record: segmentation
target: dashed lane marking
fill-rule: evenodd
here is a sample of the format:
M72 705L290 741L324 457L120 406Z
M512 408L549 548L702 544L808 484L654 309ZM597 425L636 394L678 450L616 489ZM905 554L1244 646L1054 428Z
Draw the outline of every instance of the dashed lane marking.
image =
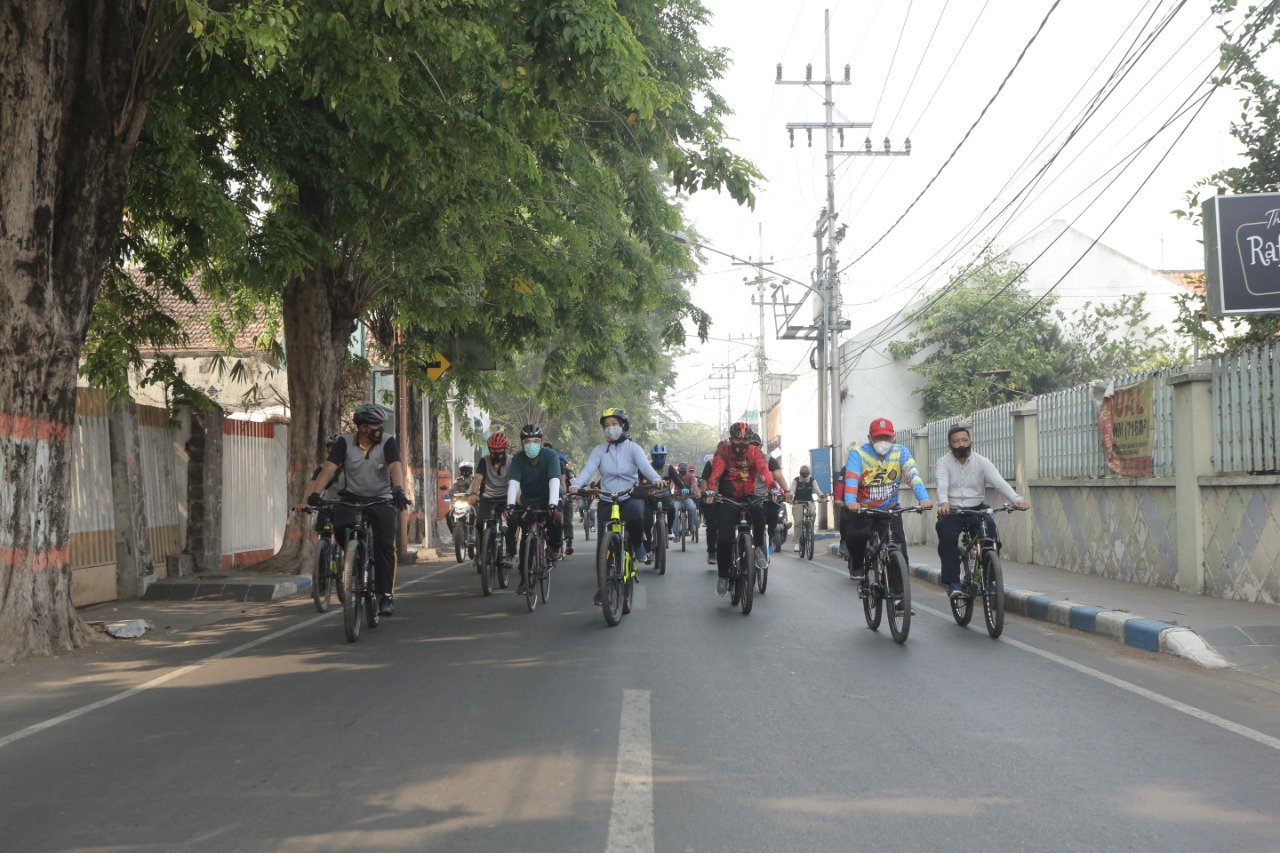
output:
M623 694L617 765L606 850L610 853L625 851L639 851L646 853L654 852L654 824L651 717L650 691L625 688Z

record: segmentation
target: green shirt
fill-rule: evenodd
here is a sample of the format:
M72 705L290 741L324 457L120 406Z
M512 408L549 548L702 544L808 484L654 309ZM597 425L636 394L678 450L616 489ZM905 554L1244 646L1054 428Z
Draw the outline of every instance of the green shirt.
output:
M521 450L514 454L510 466L510 480L520 484L522 505L534 509L548 508L549 502L549 481L561 477L561 463L558 452L553 449L544 447L537 459L531 459Z

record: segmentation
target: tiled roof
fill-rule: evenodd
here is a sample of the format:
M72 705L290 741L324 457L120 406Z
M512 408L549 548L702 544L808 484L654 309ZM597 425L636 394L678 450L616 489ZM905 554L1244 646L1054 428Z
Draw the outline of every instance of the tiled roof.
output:
M1161 270L1160 273L1177 284L1195 293L1203 293L1205 286L1205 275L1204 270Z
M177 295L167 291L160 293L159 300L161 309L177 321L185 333L187 340L182 344L148 349L155 352L212 355L225 353L224 347L215 339L211 322L215 317L229 322L232 312L219 305L215 300L200 289L198 277L194 277L186 283L196 301L190 302L182 299ZM268 328L268 321L261 316L237 330L231 351L238 353L247 353L254 350L254 341ZM140 284L143 280L141 271L132 269L130 273Z

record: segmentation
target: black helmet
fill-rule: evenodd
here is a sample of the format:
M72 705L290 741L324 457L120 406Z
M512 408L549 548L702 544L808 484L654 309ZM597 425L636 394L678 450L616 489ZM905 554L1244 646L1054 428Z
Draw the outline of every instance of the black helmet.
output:
M749 438L751 431L749 425L744 422L736 422L729 427L729 438L741 440Z
M620 408L609 407L603 410L599 420L600 425L603 427L606 419L611 417L617 419L622 427L624 433L629 432L629 419L624 409Z
M376 404L366 403L356 408L353 416L353 420L356 425L373 424L383 424L388 418L388 413L384 408Z
M525 424L520 431L520 439L535 438L544 438L544 434L540 426L533 424Z
M749 443L756 446L762 446L763 442L759 434L755 431L751 431L749 437Z

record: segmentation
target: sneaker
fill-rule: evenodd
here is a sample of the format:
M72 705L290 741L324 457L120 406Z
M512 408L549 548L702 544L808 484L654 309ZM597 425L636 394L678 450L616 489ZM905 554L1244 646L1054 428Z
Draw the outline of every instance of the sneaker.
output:
M594 606L598 607L602 606L602 597L598 589L595 593L593 602Z
M548 558L551 560L557 560L561 559L563 551L562 548L548 548L546 553Z
M717 584L717 594L720 596L725 596L728 591L729 579L724 577L718 577Z
M523 582L518 585L516 592L517 596L523 596L528 594L528 586Z
M862 582L865 578L865 570L850 569L849 574L851 580L857 582Z
M716 555L712 553L708 552L707 557L707 565L715 565L717 561Z
M897 601L894 606L895 608L895 612L899 614L903 614L903 607L901 601ZM908 613L913 616L916 614L913 606Z
M847 559L848 557L847 547L842 543L838 547L838 555L843 559Z
M764 549L756 548L755 553L756 569L766 569L769 565L769 561L767 553Z
M382 595L379 607L379 616L390 616L394 615L395 610L392 596L388 595Z
M652 556L648 548L642 543L637 547L637 557L641 563L648 564L652 564Z
M565 550L565 554L569 556L573 555L574 551L572 544L567 544Z
M964 596L961 584L957 583L947 583L948 595L950 599L955 600L963 598Z

